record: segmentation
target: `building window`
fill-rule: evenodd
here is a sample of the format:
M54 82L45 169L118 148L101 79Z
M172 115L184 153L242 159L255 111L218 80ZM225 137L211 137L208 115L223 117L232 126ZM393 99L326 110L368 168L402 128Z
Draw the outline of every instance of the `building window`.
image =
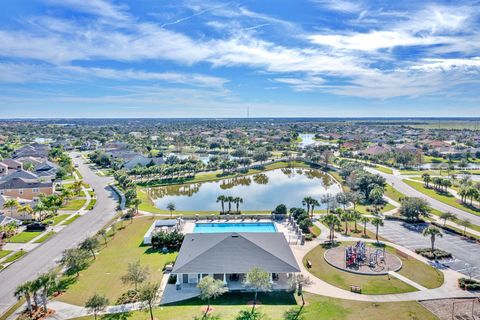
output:
M37 188L32 188L32 192L34 193L38 193L39 191L39 189Z
M19 194L22 195L23 195L24 191L23 189L19 189Z

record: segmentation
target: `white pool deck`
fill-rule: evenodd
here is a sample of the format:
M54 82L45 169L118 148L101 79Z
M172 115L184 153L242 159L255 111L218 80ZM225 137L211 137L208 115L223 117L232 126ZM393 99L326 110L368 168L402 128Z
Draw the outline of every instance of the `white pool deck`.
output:
M186 234L189 233L194 233L195 224L198 223L272 223L275 225L277 232L280 232L284 234L288 243L292 245L300 244L300 239L294 232L290 225L285 221L281 223L274 221L270 219L258 219L260 220L254 219L255 220L247 219L223 219L219 218L221 219L209 220L187 221L185 222L181 231Z

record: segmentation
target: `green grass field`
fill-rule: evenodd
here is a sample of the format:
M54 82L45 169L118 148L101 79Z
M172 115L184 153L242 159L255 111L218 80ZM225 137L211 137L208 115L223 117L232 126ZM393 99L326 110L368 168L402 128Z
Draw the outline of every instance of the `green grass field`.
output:
M377 166L374 167L374 169L384 173L391 174L393 174L393 170L390 168L385 167L377 165Z
M61 215L56 215L55 217L47 219L42 222L49 224L50 224L54 226L58 224L64 220L71 215L67 214L59 214Z
M96 204L97 199L91 199L89 203L86 207L86 210L92 210Z
M333 285L346 290L350 290L350 285L356 285L362 287L362 294L385 294L409 292L416 291L416 289L396 278L381 275L373 276L360 275L342 271L328 264L324 258L325 249L321 246L317 246L304 257L304 265L306 265L306 260L312 261L312 266L309 270L313 275ZM413 258L405 258L398 255L403 263L403 267L399 273L429 288L439 287L443 282L443 274L431 267ZM394 248L388 248L389 252L396 253ZM346 246L350 243L344 243Z
M0 259L6 256L12 252L11 250L0 250Z
M129 263L133 263L139 260L142 265L149 267L150 275L150 281L160 281L163 275L162 271L164 264L175 259L176 254L162 254L155 251L146 246L142 246L143 236L146 231L154 220L150 217L134 219L132 223L128 222L124 222L122 230L118 230L114 237L109 240L106 247L103 246L97 257L86 270L82 271L77 281L71 285L69 289L63 294L56 299L77 305L83 306L87 299L96 292L105 295L113 304L120 295L128 290L130 286L123 284L120 279L123 274L125 274Z
M67 220L66 220L61 224L64 225L68 225L72 223L77 219L81 217L79 214L74 215L72 218L71 218Z
M384 194L389 198L397 202L400 202L400 199L405 197L405 195L394 188L391 185L387 184L385 188L385 190Z
M42 243L46 241L48 239L56 233L54 231L50 231L43 236L35 241L34 243Z
M81 198L79 199L74 199L70 200L64 205L60 208L60 210L75 211L79 210L85 204L86 200L87 199Z
M306 304L301 320L386 320L386 315L395 315L395 320L410 320L414 319L431 320L439 319L420 304L414 301L404 302L375 303L331 298L305 293ZM205 303L196 299L186 301L182 304L158 307L154 309L154 318L158 320L183 320L197 317L201 318ZM252 306L246 303L251 300L251 295L243 295L243 297L235 298L230 294L212 301L213 315L217 315L223 320L234 320L239 310L250 310ZM257 307L270 320L282 320L284 312L290 309L299 307L292 304L291 300L298 297L283 297L271 294L267 295L259 294L260 303ZM100 319L143 320L147 318L147 313L140 311L130 313L117 316L104 316ZM77 319L88 320L93 319L93 316L79 318Z
M21 250L16 252L4 260L3 263L10 263L15 261L27 253L26 251Z
M404 180L404 182L416 190L421 192L430 197L442 202L451 206L459 209L476 215L480 215L480 210L474 210L460 203L460 200L456 199L454 196L449 193L448 194L439 193L433 189L425 188L423 183L409 180Z
M15 235L9 239L9 242L16 243L26 243L30 241L41 234L43 233L40 231L30 231L32 232L26 231L24 231Z

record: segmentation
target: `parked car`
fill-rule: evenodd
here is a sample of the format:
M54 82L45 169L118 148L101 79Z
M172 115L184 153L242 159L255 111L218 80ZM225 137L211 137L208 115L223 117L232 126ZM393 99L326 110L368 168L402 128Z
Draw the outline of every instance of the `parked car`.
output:
M26 227L26 231L42 231L46 230L47 226L48 225L40 222L35 222L28 224Z

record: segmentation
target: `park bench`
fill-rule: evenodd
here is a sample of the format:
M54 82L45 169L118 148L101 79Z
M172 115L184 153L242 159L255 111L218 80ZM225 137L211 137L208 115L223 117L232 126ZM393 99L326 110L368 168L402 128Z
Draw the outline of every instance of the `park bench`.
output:
M352 285L350 287L351 292L357 293L361 293L361 288L360 286Z
M309 260L306 261L307 268L311 268L312 266L312 262Z

